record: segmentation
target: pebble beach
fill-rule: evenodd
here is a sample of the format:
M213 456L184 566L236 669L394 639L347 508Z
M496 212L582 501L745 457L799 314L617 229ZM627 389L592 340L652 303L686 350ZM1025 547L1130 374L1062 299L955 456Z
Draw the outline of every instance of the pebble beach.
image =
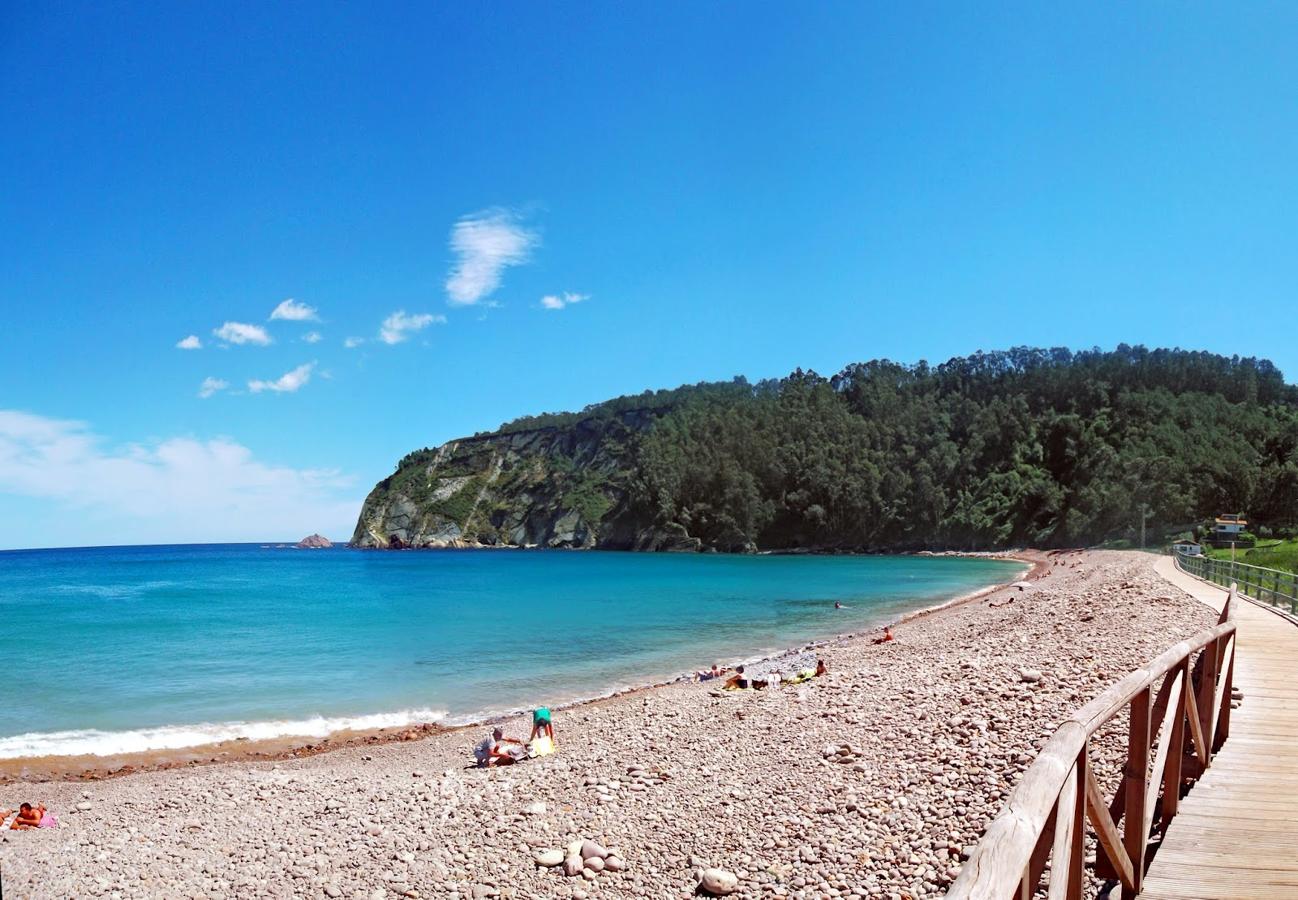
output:
M759 692L717 692L714 683L674 683L556 711L557 755L497 769L472 769L472 748L487 727L432 733L419 740L344 748L303 759L237 762L146 772L91 783L67 781L0 785L0 809L42 801L61 819L59 829L0 833L0 865L6 897L190 897L502 898L693 897L703 877L713 894L752 898L920 898L940 895L1039 748L1061 719L1148 658L1215 621L1213 613L1158 577L1147 553L1090 551L1037 555L1030 589L1006 588L902 622L888 645L853 636L816 648L830 672L808 683ZM1112 738L1100 740L1095 767L1102 783L1116 777L1123 751L1116 721ZM506 734L525 738L528 721L506 720Z

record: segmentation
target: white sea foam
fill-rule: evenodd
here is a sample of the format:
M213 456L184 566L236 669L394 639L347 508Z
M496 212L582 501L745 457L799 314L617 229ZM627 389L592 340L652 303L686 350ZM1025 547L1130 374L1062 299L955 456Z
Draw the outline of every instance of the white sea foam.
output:
M394 712L346 717L315 716L308 719L213 723L159 727L123 731L83 730L22 734L10 737L0 737L0 759L44 756L107 755L198 746L243 738L254 741L290 736L319 738L342 730L367 730L398 727L439 721L446 716L446 710L412 709Z

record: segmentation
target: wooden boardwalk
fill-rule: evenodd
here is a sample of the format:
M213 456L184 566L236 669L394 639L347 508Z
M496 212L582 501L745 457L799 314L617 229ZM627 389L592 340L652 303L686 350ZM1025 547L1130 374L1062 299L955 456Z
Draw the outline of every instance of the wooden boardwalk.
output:
M1298 625L1248 601L1241 601L1234 616L1238 629L1234 684L1243 694L1242 705L1231 714L1230 735L1210 767L1183 800L1146 875L1140 897L1155 900L1298 900ZM1220 612L1228 592L1178 571L1170 557L1158 561L1157 570L1168 580Z

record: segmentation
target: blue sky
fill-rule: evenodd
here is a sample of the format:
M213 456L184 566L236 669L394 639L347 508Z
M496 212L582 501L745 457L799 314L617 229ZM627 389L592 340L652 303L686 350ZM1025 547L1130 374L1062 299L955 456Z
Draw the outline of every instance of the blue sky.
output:
M740 374L756 378L880 357L914 361L1019 345L1172 345L1270 357L1293 378L1298 360L1292 317L1298 261L1298 59L1292 51L1298 8L1288 5L851 4L252 4L8 5L0 18L0 446L0 547L180 540L294 539L315 530L346 538L363 495L405 452L543 410L570 409L618 394Z

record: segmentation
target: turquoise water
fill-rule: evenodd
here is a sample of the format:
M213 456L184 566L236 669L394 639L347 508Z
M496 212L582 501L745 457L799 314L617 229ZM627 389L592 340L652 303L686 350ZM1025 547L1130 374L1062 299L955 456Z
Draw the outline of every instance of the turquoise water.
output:
M1017 575L1016 563L952 558L681 555L554 551L309 551L253 545L200 545L0 552L0 632L10 662L0 683L0 757L177 747L242 736L255 738L435 720L462 721L541 703L555 704L864 627Z

